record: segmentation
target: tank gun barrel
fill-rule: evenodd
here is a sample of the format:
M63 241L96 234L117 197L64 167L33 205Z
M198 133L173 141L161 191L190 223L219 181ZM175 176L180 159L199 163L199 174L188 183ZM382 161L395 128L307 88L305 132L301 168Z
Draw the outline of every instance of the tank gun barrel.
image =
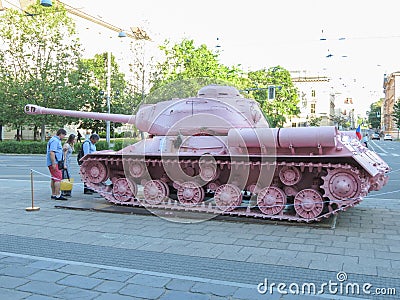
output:
M33 115L44 115L48 114L55 115L66 116L80 118L88 118L98 120L102 120L122 123L135 125L135 115L110 114L106 113L91 112L87 112L68 110L57 109L47 108L31 104L27 104L24 110L26 114Z

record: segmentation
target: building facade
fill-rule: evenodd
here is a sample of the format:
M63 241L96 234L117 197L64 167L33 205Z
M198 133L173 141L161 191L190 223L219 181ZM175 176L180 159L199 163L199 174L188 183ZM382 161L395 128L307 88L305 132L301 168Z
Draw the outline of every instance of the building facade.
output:
M387 133L397 132L397 127L393 118L394 106L395 102L400 100L400 71L397 71L385 76L383 86L384 88L385 98L382 105L381 112L381 127L384 132Z
M329 85L329 79L324 76L297 76L292 74L292 81L298 90L300 112L299 116L290 118L285 126L290 127L303 127L310 126L314 119L318 118L322 119L319 123L320 126L333 126L334 124L332 117L335 113L335 95Z

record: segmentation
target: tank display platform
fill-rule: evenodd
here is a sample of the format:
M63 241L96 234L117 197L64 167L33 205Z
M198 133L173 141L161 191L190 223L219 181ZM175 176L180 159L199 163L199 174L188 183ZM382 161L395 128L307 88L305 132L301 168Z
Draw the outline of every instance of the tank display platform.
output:
M55 205L55 208L63 209L82 210L86 210L111 213L128 214L149 215L164 217L169 219L173 219L178 222L189 223L197 222L200 220L210 219L210 215L205 213L196 212L178 211L158 209L154 209L150 210L143 207L137 207L113 204L101 197L95 197L90 199L72 199ZM213 220L235 222L243 222L255 224L271 224L280 225L303 226L318 228L336 229L337 215L331 217L318 222L304 223L306 222L296 222L282 221L235 216L222 215L218 215L211 218Z

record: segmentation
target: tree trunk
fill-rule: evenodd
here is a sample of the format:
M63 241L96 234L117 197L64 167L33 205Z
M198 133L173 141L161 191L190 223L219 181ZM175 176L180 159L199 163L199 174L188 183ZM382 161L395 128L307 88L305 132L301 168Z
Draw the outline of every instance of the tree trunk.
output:
M34 132L34 141L37 141L37 137L38 133L37 126L35 125L33 130Z
M41 126L41 140L43 143L46 139L46 132L45 123L42 123Z
M19 126L16 131L16 135L15 138L17 141L21 141L22 135L22 133Z
M0 141L3 141L3 133L2 135L3 131L3 126L4 125L0 124Z

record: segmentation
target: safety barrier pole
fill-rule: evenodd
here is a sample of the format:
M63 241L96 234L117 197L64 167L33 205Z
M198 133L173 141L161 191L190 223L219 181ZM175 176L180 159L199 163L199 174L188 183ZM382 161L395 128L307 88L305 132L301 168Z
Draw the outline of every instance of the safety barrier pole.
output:
M34 204L34 190L33 177L33 173L32 168L30 172L31 182L31 207L27 207L26 210L27 211L36 211L40 210L40 207L35 207Z

